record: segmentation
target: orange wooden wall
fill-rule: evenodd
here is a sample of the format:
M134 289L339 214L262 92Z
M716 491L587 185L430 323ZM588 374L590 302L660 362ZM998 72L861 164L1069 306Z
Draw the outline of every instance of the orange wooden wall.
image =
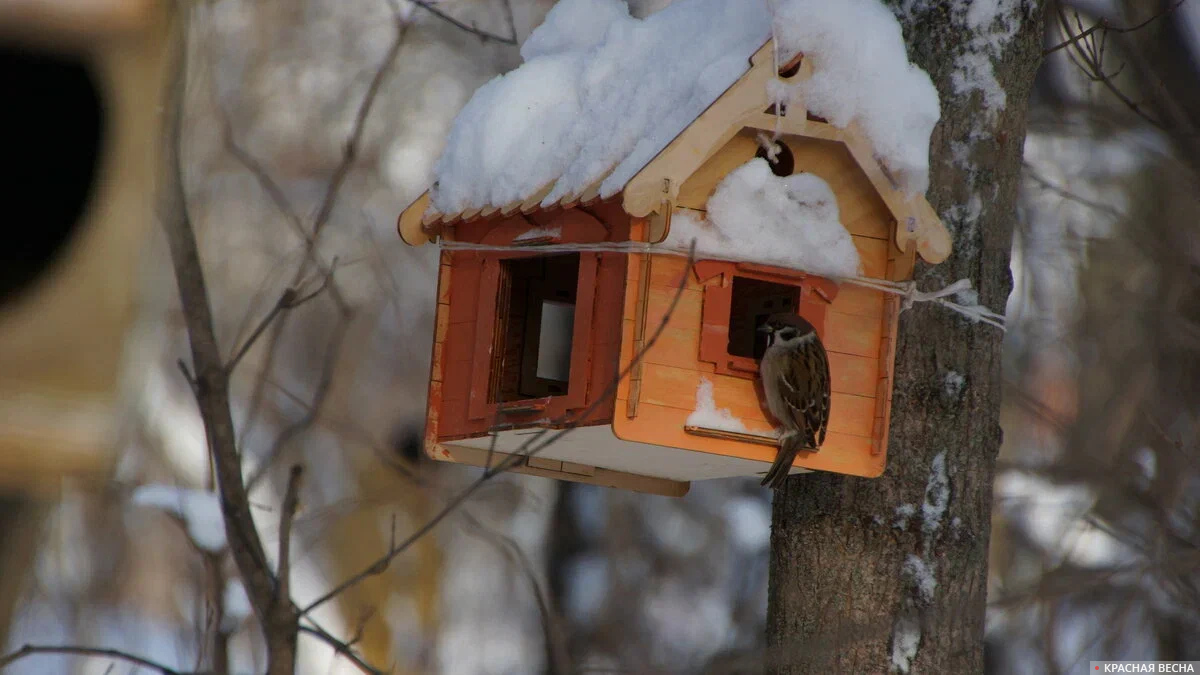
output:
M427 449L440 441L484 435L497 421L494 415L474 418L470 413L470 396L486 396L486 391L475 385L477 372L490 368L490 353L479 353L477 335L482 329L484 315L496 313L495 297L480 297L482 267L485 260L537 254L536 247L527 252L500 252L445 251L441 254L435 336L432 358L426 432ZM616 374L625 268L629 256L622 253L600 253L596 272L587 379L588 386L581 407L595 403ZM582 219L603 224L602 241L628 241L630 219L615 203L599 203L581 212L569 209L460 223L445 235L451 240L511 246L513 238L532 227L561 227L567 241L578 241L571 222ZM545 418L563 418L568 412L564 401L556 398L549 409L531 415L529 419L509 418L502 421L519 424ZM612 417L612 402L605 402L594 409L586 424L604 423ZM571 377L573 381L582 374L572 368Z
M684 257L653 254L650 261L645 327L647 337L659 326L675 294L682 274L688 277L680 301L658 342L645 355L638 384L621 383L613 428L620 438L717 454L770 461L776 450L766 445L700 436L684 431L686 419L696 407L696 393L703 377L713 382L716 407L729 409L753 434L772 431L753 379L717 374L713 364L698 361L704 285L723 282L721 276L701 284L687 266ZM802 453L796 466L864 476L877 476L884 470L898 303L894 296L844 283L826 313L825 331L821 337L829 353L832 387L830 429L820 453ZM838 142L784 137L796 162L796 171L812 172L825 180L836 193L842 222L850 231L861 256L865 276L883 278L905 274L904 259L891 241L892 216L846 149ZM716 185L730 171L752 158L758 146L749 132L739 134L681 186L678 207L701 212ZM635 328L638 319L644 256L635 255L628 265L621 367L632 359ZM637 394L636 415L629 418L631 393ZM634 237L642 236L640 226L634 225Z

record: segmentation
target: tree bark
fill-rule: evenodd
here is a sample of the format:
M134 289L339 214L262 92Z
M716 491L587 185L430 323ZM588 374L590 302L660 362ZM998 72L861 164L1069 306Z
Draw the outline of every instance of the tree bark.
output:
M982 672L992 482L1002 433L999 427L1001 332L930 303L920 303L902 314L897 345L888 463L884 476L871 480L831 474L794 475L774 496L767 633L769 672ZM943 0L900 14L911 60L928 72L941 95L942 116L930 142L931 184L927 196L954 235L954 254L938 267L918 264L914 278L921 289L938 289L960 278L972 279L982 304L1002 312L1011 288L1009 261L1029 94L1040 58L1042 7L1028 2L1007 17L1015 31L992 60L996 79L1006 95L1005 105L991 118L979 92L958 96L951 76L964 53L986 51L982 30L996 30L998 22L971 30L961 4Z

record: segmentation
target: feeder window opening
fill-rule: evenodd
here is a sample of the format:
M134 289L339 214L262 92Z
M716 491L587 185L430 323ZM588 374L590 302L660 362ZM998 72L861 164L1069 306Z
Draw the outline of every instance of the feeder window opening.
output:
M497 403L564 395L568 392L580 263L580 254L521 258L501 261L495 330L489 386L489 402Z
M728 330L728 342L727 351L728 355L761 359L768 345L768 335L757 331L772 314L784 312L799 313L801 287L737 276L733 277Z

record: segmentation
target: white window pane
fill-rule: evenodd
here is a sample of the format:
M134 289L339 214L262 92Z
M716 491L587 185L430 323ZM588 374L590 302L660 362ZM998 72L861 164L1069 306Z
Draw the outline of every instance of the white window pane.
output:
M542 308L536 374L538 378L566 382L569 378L575 306L571 304L547 300L542 302Z

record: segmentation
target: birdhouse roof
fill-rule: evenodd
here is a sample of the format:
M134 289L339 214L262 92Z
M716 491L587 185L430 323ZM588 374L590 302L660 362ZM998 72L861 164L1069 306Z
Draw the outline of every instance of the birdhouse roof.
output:
M435 184L400 215L399 230L405 241L416 246L455 222L587 203L620 195L625 212L638 217L669 211L683 182L737 133L747 128L771 135L812 137L844 143L896 219L896 244L904 251L913 243L926 262L940 262L950 253L950 236L922 194L928 182L928 138L938 114L937 94L925 73L908 64L898 23L876 0L828 3L823 0L782 0L773 20L762 0L680 0L644 20L632 19L621 0L561 0L522 48L525 64L481 87L458 115L435 171ZM865 52L847 46L873 38L882 48Z

